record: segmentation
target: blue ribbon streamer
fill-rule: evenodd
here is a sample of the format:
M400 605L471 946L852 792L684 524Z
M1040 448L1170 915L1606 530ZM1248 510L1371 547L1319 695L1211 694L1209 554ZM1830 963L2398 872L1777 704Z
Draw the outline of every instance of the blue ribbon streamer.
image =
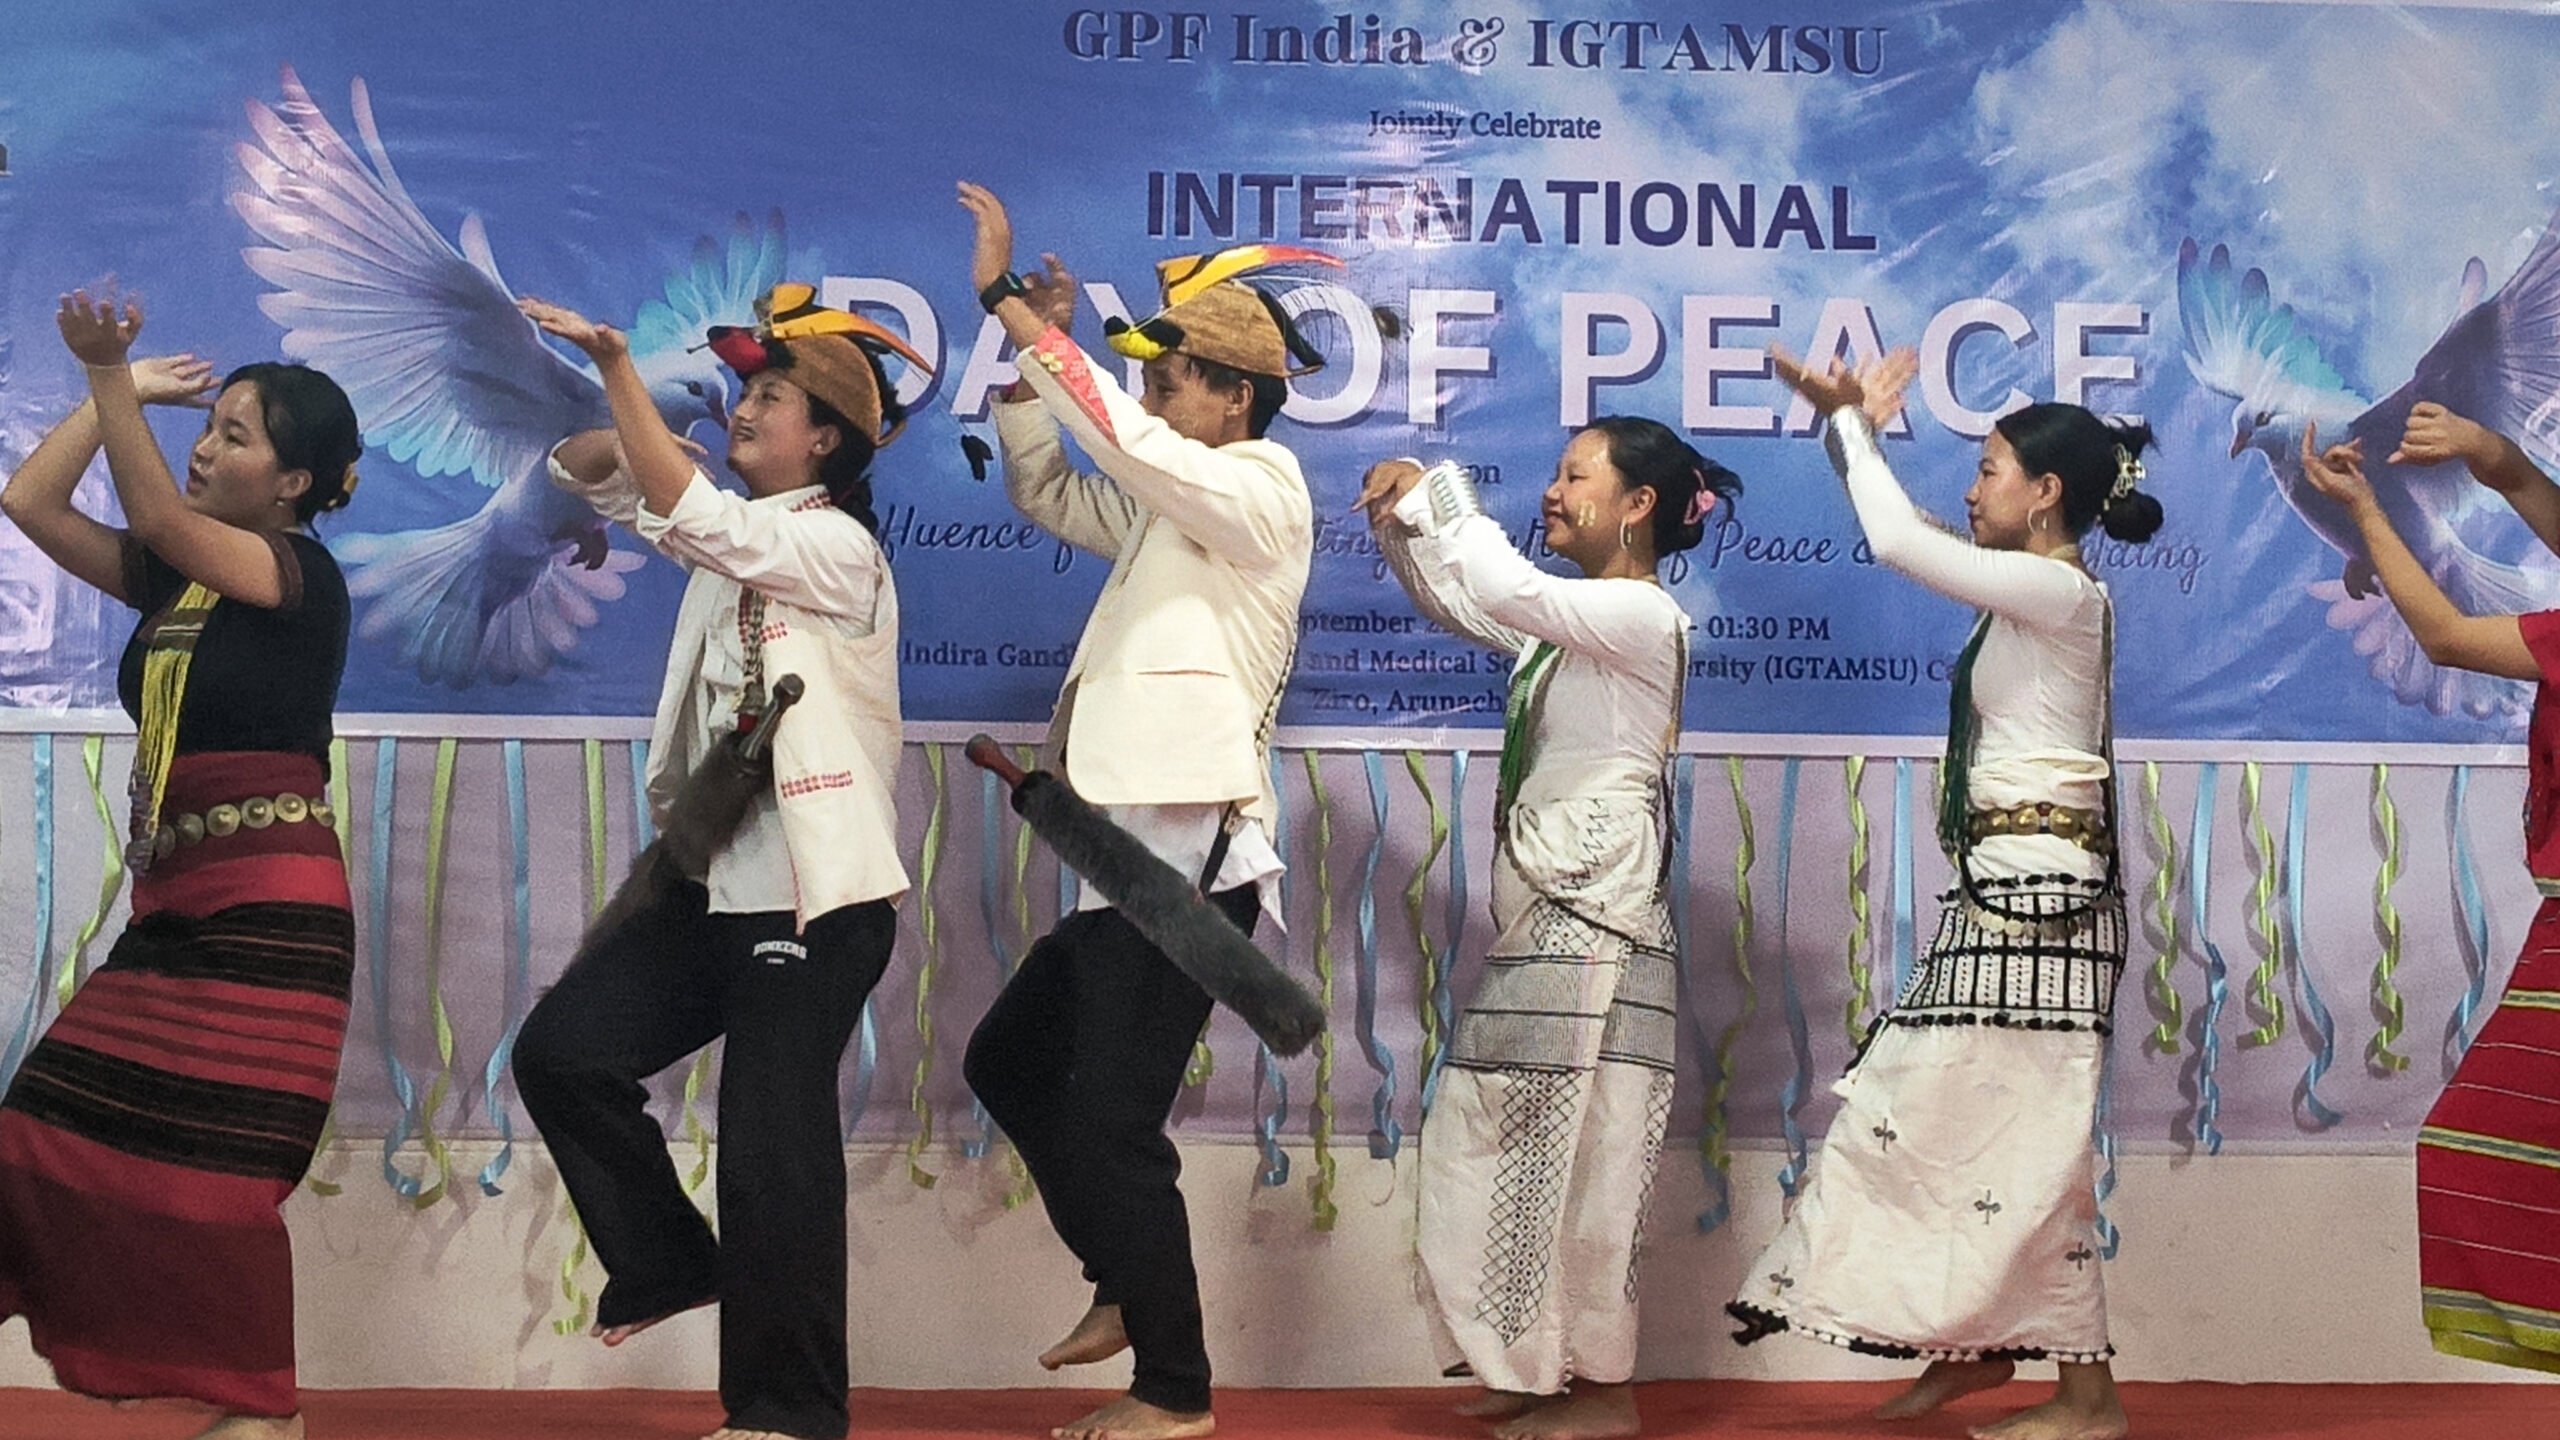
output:
M2112 1060L2112 1035L2100 1035L2100 1077L2092 1127L2093 1143L2102 1164L2092 1188L2096 1207L2095 1227L2099 1240L2100 1259L2112 1262L2121 1250L2122 1234L2106 1213L2106 1206L2118 1184L2118 1144L2113 1125L2115 1072Z
M1270 1086L1271 1105L1257 1114L1256 1133L1263 1164L1256 1183L1263 1188L1285 1187L1290 1176L1290 1159L1277 1138L1288 1107L1288 1080L1277 1055L1265 1044L1258 1045L1257 1084ZM1280 916L1287 918L1292 890L1289 857L1290 831L1280 755L1276 747L1268 753L1269 778L1273 794L1283 800L1276 808L1272 834L1273 844L1283 863L1278 879ZM1288 957L1288 936L1285 929L1275 938L1284 970Z
M1016 963L1004 930L1001 901L1001 877L1004 866L1002 841L1004 800L1003 788L993 771L982 771L979 873L979 905L991 955L996 963L999 983L1009 979ZM991 1116L973 1094L972 1117L978 1134L961 1139L960 1149L965 1159L983 1158L991 1149L997 1132Z
M634 739L626 747L631 780L631 794L634 813L634 832L633 851L635 855L656 839L647 792L647 772L650 756L649 742L645 739Z
M2489 920L2480 886L2467 819L2467 798L2473 767L2457 766L2449 794L2448 814L2458 915L2468 947L2464 959L2469 981L2448 1025L2446 1062L2448 1075L2476 1038L2472 1022L2485 997L2491 940Z
M1807 1139L1798 1116L1810 1090L1811 1060L1808 1022L1789 952L1788 929L1792 838L1795 825L1802 758L1790 757L1784 761L1773 855L1775 930L1785 1018L1794 1065L1793 1072L1782 1088L1780 1123L1788 1158L1777 1179L1789 1200L1796 1197L1807 1166Z
M878 1065L878 1035L873 998L866 995L858 1024L855 1044L856 1064L851 1094L845 1107L844 1139L851 1142L869 1106Z
M529 814L522 740L508 739L501 746L512 850L512 914L511 961L504 988L502 1033L484 1068L484 1111L500 1135L500 1150L479 1173L477 1181L484 1194L494 1197L503 1193L497 1182L512 1165L512 1120L499 1095L511 1062L512 1050L524 1019L530 987L531 921Z
M1450 769L1448 874L1445 919L1447 938L1441 950L1431 1004L1438 1019L1442 1042L1423 1083L1422 1106L1426 1117L1433 1103L1454 1037L1455 1018L1452 979L1469 910L1463 802L1471 754L1462 747L1452 752Z
M2296 1091L2296 1105L2308 1114L2315 1129L2325 1130L2339 1124L2344 1117L2321 1100L2315 1088L2335 1059L2338 1033L2333 1019L2319 994L2305 948L2304 885L2310 770L2308 763L2297 763L2294 767L2288 805L2285 860L2286 918L2302 1010L2318 1042Z
M1364 860L1356 915L1358 975L1357 1020L1360 1039L1372 1068L1382 1077L1373 1094L1373 1124L1368 1144L1373 1159L1392 1159L1400 1150L1402 1131L1393 1111L1397 1088L1395 1056L1376 1034L1379 979L1379 958L1374 881L1385 847L1390 806L1381 754L1374 749L1361 754L1373 811L1374 832Z
M21 1020L0 1061L0 1088L6 1087L34 1042L50 971L50 953L55 902L56 859L55 852L55 769L54 738L50 733L33 736L32 759L33 840L35 869L34 956L28 998Z
M1699 993L1693 975L1691 938L1694 933L1691 834L1694 811L1694 757L1685 754L1674 757L1672 772L1674 822L1671 860L1672 900L1670 909L1673 931L1675 967L1683 997L1682 1010L1689 1018L1695 1053L1699 1055L1709 1081L1714 1080L1714 1041L1703 1016L1703 996ZM1713 1232L1731 1215L1729 1177L1709 1161L1703 1144L1698 1152L1710 1203L1695 1219L1700 1233Z
M387 736L377 740L368 862L366 946L378 1045L392 1091L402 1112L383 1142L381 1167L385 1183L404 1199L414 1200L424 1189L424 1180L404 1174L395 1163L396 1154L421 1127L421 1100L411 1076L398 1057L394 1038L388 949L397 740Z
M1891 934L1894 982L1893 1001L1898 1003L1916 968L1917 948L1913 818L1914 810L1914 769L1910 756L1895 758L1892 831L1893 863Z
M2207 991L2198 1040L2197 1099L2195 1137L2208 1154L2218 1154L2223 1138L2217 1124L2221 1098L2217 1072L2221 1049L2217 1027L2229 993L2229 970L2223 955L2211 938L2209 926L2209 899L2212 868L2213 814L2218 788L2219 762L2205 762L2201 768L2190 837L2190 894L2194 933L2207 956Z

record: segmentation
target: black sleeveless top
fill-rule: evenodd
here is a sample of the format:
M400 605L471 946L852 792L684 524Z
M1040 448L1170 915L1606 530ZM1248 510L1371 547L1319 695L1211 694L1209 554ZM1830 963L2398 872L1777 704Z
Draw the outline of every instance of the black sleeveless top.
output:
M351 611L344 578L326 547L302 534L271 536L283 585L283 601L272 610L226 598L216 600L193 654L179 720L175 753L266 751L311 755L326 764L334 709L346 659ZM117 687L123 709L139 723L146 639L153 619L187 587L187 576L129 536L125 542L124 584L127 598L144 616L122 654Z

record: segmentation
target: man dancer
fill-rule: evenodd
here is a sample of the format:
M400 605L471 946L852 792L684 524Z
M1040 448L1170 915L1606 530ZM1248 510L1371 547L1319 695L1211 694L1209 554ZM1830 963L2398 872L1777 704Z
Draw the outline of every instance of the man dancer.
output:
M1113 562L1070 667L1052 724L1048 765L1204 891L1248 935L1283 865L1265 833L1278 804L1266 784L1269 726L1288 673L1313 544L1312 505L1295 456L1263 434L1287 397L1286 378L1322 363L1269 297L1233 277L1260 264L1332 258L1273 246L1163 263L1166 308L1148 322L1114 329L1112 349L1145 362L1144 399L1133 399L1068 337L1077 288L1052 255L1038 276L1014 275L1009 217L991 192L963 182L959 200L976 220L972 282L1019 352L1020 380L994 408L1008 494L1024 514L1063 540ZM1171 1440L1211 1434L1210 1371L1175 1148L1163 1130L1191 1050L1212 1008L1210 997L1087 886L1080 909L1035 945L971 1039L965 1068L970 1085L1025 1158L1055 1227L1096 1285L1093 1309L1041 1362L1050 1368L1136 1351L1130 1392L1054 1433L1063 1440ZM1103 473L1076 474L1061 442L1068 432Z

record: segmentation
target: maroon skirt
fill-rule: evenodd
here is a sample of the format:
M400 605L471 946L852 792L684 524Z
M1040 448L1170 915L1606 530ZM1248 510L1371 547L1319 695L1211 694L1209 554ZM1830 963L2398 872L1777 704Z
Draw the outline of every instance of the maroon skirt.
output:
M103 963L34 1047L0 1103L0 1316L26 1315L33 1342L66 1389L104 1398L185 1397L240 1414L281 1417L297 1412L291 1250L279 1208L306 1173L330 1108L349 1007L354 933L343 858L332 828L310 818L240 828L176 848L134 881L131 920ZM260 797L324 795L323 767L311 757L246 751L179 756L166 788L166 820Z
M2560 1371L2560 900L2546 899L2538 910L2504 995L2429 1114L2416 1146L2419 1263L2424 1317L2436 1348L2449 1354L2543 1371Z

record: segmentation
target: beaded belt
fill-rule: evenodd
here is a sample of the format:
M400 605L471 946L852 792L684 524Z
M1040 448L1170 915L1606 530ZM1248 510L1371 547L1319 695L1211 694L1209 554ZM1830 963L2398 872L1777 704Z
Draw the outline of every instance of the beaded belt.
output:
M1978 842L1995 836L2049 834L2102 856L2113 849L2114 839L2108 831L2106 818L2097 811L2047 802L2035 802L2002 809L1973 812L1969 824L1969 839Z
M160 826L150 842L153 858L165 858L181 845L193 846L209 838L226 838L242 829L261 830L275 824L297 824L307 821L333 828L335 819L334 811L325 799L288 793L211 806L200 814L181 814Z

